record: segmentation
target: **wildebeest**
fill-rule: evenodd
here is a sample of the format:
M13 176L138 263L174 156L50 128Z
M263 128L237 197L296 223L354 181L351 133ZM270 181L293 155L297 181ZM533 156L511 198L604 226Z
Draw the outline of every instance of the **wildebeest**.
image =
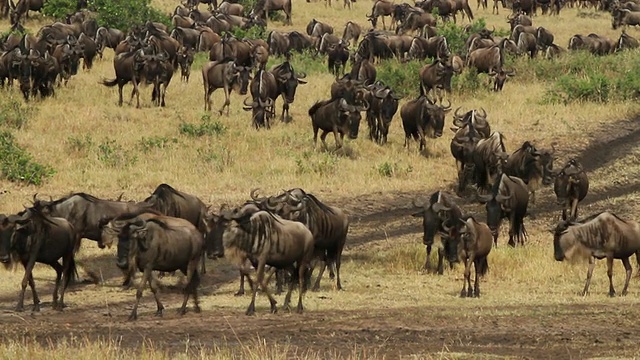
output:
M337 76L344 74L345 67L347 62L349 58L349 48L348 50L349 43L339 40L337 44L329 48L328 55L328 68L329 72Z
M287 60L281 64L272 66L269 71L273 74L276 80L278 89L277 88L278 96L282 96L283 104L281 118L285 122L290 120L289 110L290 104L294 103L297 86L300 84L305 84L308 82L302 79L306 78L306 74L302 72L296 72L290 62L287 56ZM275 97L273 106L275 107Z
M81 45L82 51L83 64L83 68L89 70L93 67L93 61L97 52L96 44L94 40L89 36L83 33L82 33L78 39L78 44Z
M74 193L53 201L49 201L38 199L34 195L34 206L42 206L42 212L50 216L65 218L72 224L75 230L81 238L86 238L98 242L99 248L104 248L101 239L101 235L102 227L111 219L124 213L130 213L149 208L149 204L141 203L116 201L100 199L85 193Z
M132 101L134 95L136 95L137 103L136 107L140 109L139 92L138 86L141 79L141 74L144 61L143 57L144 53L141 49L133 52L127 52L119 54L114 57L114 66L116 77L112 80L103 80L102 84L108 87L112 87L118 84L119 90L119 96L118 105L122 107L123 99L122 89L130 81L133 85L133 89L130 102Z
M420 94L424 95L428 94L430 90L435 89L443 90L450 94L451 90L451 81L453 74L453 67L446 62L440 59L436 59L432 64L429 64L422 67L419 73L420 81Z
M314 18L306 25L306 33L310 36L317 38L321 38L325 34L333 34L333 27L326 23L320 22Z
M435 36L427 39L420 37L414 37L410 47L408 57L411 59L425 59L428 57L436 59L446 59L451 55L446 38L443 36Z
M248 259L254 259L257 263L256 286L253 286L252 300L245 314L252 316L255 312L255 301L259 285L269 299L272 313L277 313L276 301L272 296L265 282L265 265L291 270L294 279L298 279L299 295L297 312L301 314L303 310L302 297L306 289L304 283L314 252L314 237L310 230L302 223L280 218L267 211L227 214L228 223L222 236L218 236L207 240L207 252L209 256L226 255L241 268L242 272L248 275L245 265ZM282 308L288 310L294 283L292 280Z
M518 150L514 151L508 158L504 166L504 172L508 175L517 177L523 180L531 193L531 202L535 204L535 191L542 185L544 186L551 185L553 181L553 156L555 152L553 146L551 151L547 150L539 150L532 144L528 141L525 141Z
M339 98L320 101L316 102L309 110L308 113L312 120L314 136L314 146L317 146L317 142L318 130L322 130L320 137L325 149L328 149L325 139L329 132L333 132L335 139L337 149L342 148L344 135L347 134L350 139L356 139L358 135L358 131L361 118L360 112L368 110L368 104L364 107L360 105L356 106L348 104L344 98Z
M204 249L204 242L203 235L187 220L173 218L171 224L160 217L147 220L135 218L122 228L118 243L117 267L127 271L131 266L135 266L144 274L136 292L136 301L128 320L137 320L137 309L146 283L148 282L156 301L157 307L156 316L161 316L164 308L158 297L156 283L152 278L152 271L156 270L168 272L179 270L187 277L184 293L183 304L177 313L186 314L186 306L190 295L194 298L195 312L200 313L197 290L200 283L200 275L198 268ZM176 225L177 221L183 224Z
M443 191L438 191L430 195L429 200L422 200L414 199L413 202L414 207L422 209L411 216L416 217L421 217L423 221L423 244L426 245L426 258L424 266L424 271L431 271L431 266L430 257L436 234L440 237L440 244L438 247L438 258L437 273L443 275L443 259L445 258L449 261L451 266L457 261L457 253L449 254L451 247L447 246L452 236L457 236L456 232L446 229L455 229L456 224L462 216L461 208L456 204L451 195Z
M499 70L502 68L504 61L504 50L507 44L513 45L512 41L505 38L500 41L499 43L486 48L480 48L470 51L467 57L467 61L466 66L471 67L475 67L479 73L488 73L492 70Z
M377 73L375 66L366 58L362 57L356 53L353 57L353 66L349 75L352 79L360 82L366 85L371 85L376 81Z
M451 109L450 101L447 106L439 105L429 97L421 94L419 97L402 105L400 113L405 134L405 141L404 146L408 148L411 137L420 143L420 152L426 148L426 137L433 138L441 137L446 115Z
M518 37L517 41L517 45L521 53L525 54L529 53L530 58L533 59L538 51L538 45L536 36L532 34L525 32L521 32Z
M345 26L344 30L343 31L342 40L344 41L348 41L356 45L361 34L361 26L356 23L352 21L348 21Z
M481 108L482 113L477 110L471 110L463 114L459 114L460 106L454 113L454 125L459 128L451 128L455 133L450 145L450 149L456 163L458 178L458 184L457 193L460 195L465 189L468 182L472 176L474 168L473 157L473 152L478 141L489 136L491 129L486 119L487 115L485 110Z
M376 0L374 4L370 15L366 15L368 19L371 23L373 28L375 29L377 25L377 21L378 17L382 17L383 29L387 29L384 20L384 16L392 16L393 11L396 5L392 3L385 0ZM393 28L393 21L390 27Z
M508 155L506 152L506 147L504 143L504 136L498 132L494 132L488 138L480 139L473 150L474 176L475 183L479 192L484 192L492 188L494 183L498 180L499 175L503 174L503 164Z
M616 44L616 48L615 51L619 51L627 49L634 49L640 47L640 42L635 38L627 34L625 30L623 30Z
M263 19L266 24L268 16L271 11L275 11L282 10L285 14L285 24L291 25L291 20L292 0L260 0L256 2L254 7L250 15Z
M45 215L40 207L33 207L18 215L13 215L9 217L3 216L0 222L0 260L6 267L10 267L12 263L19 261L23 266L25 270L17 305L16 311L24 311L24 297L27 284L31 287L33 298L33 311L40 311L40 301L35 288L35 284L32 272L36 262L49 265L56 271L56 279L53 294L53 309L64 310L64 295L69 282L77 277L75 261L74 257L80 245L80 239L72 224L62 218ZM62 283L59 301L58 292ZM62 265L57 261L62 258Z
M636 11L632 11L628 9L618 9L613 12L612 23L612 27L614 30L620 27L625 26L623 27L630 26L636 26L640 25L640 12Z
M625 267L626 273L625 284L621 294L626 296L632 269L629 260L630 256L640 251L640 224L634 221L624 220L610 212L603 212L591 216L579 222L561 221L554 230L554 256L557 261L579 257L589 257L589 264L586 282L582 293L584 297L588 292L590 283L596 259L607 258L607 273L609 280L609 296L614 296L615 292L612 282L613 259L620 259Z
M9 0L9 5L10 3L12 9L10 17L10 22L12 25L18 23L21 19L23 15L28 19L29 16L28 11L41 11L44 4L45 0L19 0L14 6L13 0Z
M195 54L193 50L183 47L178 54L178 63L180 67L181 71L181 80L187 82L188 82L190 75L190 70L193 63Z
M382 145L386 143L390 124L398 108L398 102L403 97L399 95L389 87L384 85L378 86L372 86L370 96L368 97L369 107L366 114L370 132L370 139Z
M492 246L492 238L491 231L485 223L478 222L471 216L465 218L461 218L455 226L459 228L457 237L451 237L448 244L451 248L448 253L452 254L455 253L456 257L463 262L465 267L464 272L463 286L459 297L480 297L479 281L479 277L484 276L488 270L488 262L487 257L491 250ZM474 288L471 287L471 265L473 264L475 268L475 275Z
M558 204L562 206L562 220L567 220L574 221L577 219L578 207L579 202L583 200L586 196L589 188L589 183L588 178L581 164L574 159L570 159L555 177L554 186L554 190ZM567 219L567 210L570 216Z
M227 116L229 115L230 95L231 90L234 89L242 95L246 95L249 82L249 74L250 68L236 65L233 61L212 61L205 64L202 69L204 92L205 111L211 111L211 95L216 89L223 88L225 95L225 101L222 107L220 108L219 113L222 114L225 107L227 108Z
M497 72L496 72L492 70L489 72L489 76L493 77L494 85L494 86L493 90L497 92L502 90L504 85L509 77L515 76L515 71L511 70L506 70L502 69Z
M519 242L522 246L527 236L523 220L526 214L529 200L529 193L525 183L519 178L502 174L500 178L495 183L490 193L486 195L478 195L478 199L482 202L486 202L487 220L487 224L490 228L493 235L494 243L497 246L500 225L503 218L508 218L510 222L509 237L509 246L515 246Z

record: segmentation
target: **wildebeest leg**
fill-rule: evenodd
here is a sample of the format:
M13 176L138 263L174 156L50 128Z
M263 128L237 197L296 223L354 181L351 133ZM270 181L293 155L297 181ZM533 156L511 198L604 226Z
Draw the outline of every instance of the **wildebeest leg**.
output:
M467 297L467 282L469 282L469 292L471 292L470 277L470 265L471 263L467 257L466 256L463 260L465 268L464 269L463 285L462 289L460 293L460 297L463 298Z
M63 259L62 268L63 277L63 281L62 288L60 296L60 300L58 304L59 310L63 310L65 306L64 301L65 292L68 286L71 279L73 279L76 274L76 265L73 252L69 252Z
M129 317L129 321L137 320L137 310L140 300L142 296L144 287L147 282L149 282L151 288L152 287L151 282L152 268L148 267L144 269L142 279L138 287L136 294L136 301Z
M136 97L137 103L136 108L140 108L140 94L137 81L136 82L135 76L132 81L134 86L134 91L136 95Z
M487 265L481 265L485 260L481 259L483 258L477 259L478 258L474 259L475 276L474 287L474 293L473 293L475 297L480 297L479 282L479 278L482 270L481 267ZM471 284L469 282L469 290L471 290L471 287L470 289Z
M285 279L286 274L284 269L277 269L275 273L276 277L276 290L275 294L278 295L282 294L283 290L283 286Z
M334 126L332 130L332 131L334 135L336 146L336 150L342 147L343 146L343 142L342 141L343 137L339 132L336 126Z
M295 276L293 276L298 269L299 268L293 268L292 270L291 268L292 274L292 278L289 284L287 293L285 297L282 309L286 311L290 311L290 302L292 293L295 286L294 280ZM299 290L302 291L302 289Z
M189 295L193 295L194 299L194 310L197 314L201 311L197 294L197 289L199 285L200 281L200 276L198 272L198 264L199 260L197 259L190 262L187 268L187 283L184 290L184 298L183 303L181 307L178 311L178 314L182 315L186 314L186 307L189 297Z
M244 287L244 282L246 275L245 276L241 269L240 272L240 287L238 291L233 295L236 296L240 296L244 295L245 292Z
M622 294L623 296L627 295L627 291L629 282L632 274L632 267L630 263L628 256L627 258L625 258L621 259L625 268L626 273L625 282L624 289L623 287Z
M430 256L432 249L432 245L427 245L426 248L426 258L425 263L423 268L425 272L427 272L431 270Z
M589 264L586 282L582 294L582 296L586 296L588 292L589 287L592 275L595 265L595 259L592 255L589 259Z
M577 219L578 209L578 204L579 200L576 198L574 198L571 205L571 220L574 221Z
M320 287L320 282L322 278L324 272L327 265L327 260L325 255L325 258L320 261L322 264L322 266L321 266L318 274L316 280L312 289L312 291L319 291Z
M615 296L615 291L613 285L612 279L613 271L613 263L614 259L613 256L607 256L607 274L609 281L610 286L609 291L609 296L611 297Z
M119 89L119 98L118 105L121 106L122 106L123 102L123 90L124 84L120 83L118 83Z
M223 112L225 107L227 108L227 116L229 116L230 95L230 91L228 87L225 85L223 89L224 90L225 100L225 101L222 107L220 108L219 113L221 116Z
M320 138L322 142L323 146L325 150L328 150L328 147L325 140L328 134L328 132L324 130L322 130L322 135L321 133ZM315 139L314 140L315 142Z
M49 264L56 272L56 279L54 287L53 295L52 308L55 310L62 310L62 307L58 303L60 283L61 283L63 272L63 268L57 261ZM36 305L34 301L34 311L39 311L39 305L37 310L35 310ZM35 300L35 295L34 298Z
M202 274L206 274L206 267L205 260L206 254L204 251L201 258L201 269L200 271Z
M298 287L299 294L299 298L297 307L297 311L298 313L302 313L304 309L302 302L302 297L305 291L305 289L304 285L307 268L307 263L299 261L297 271L298 269L298 281L299 289Z
M336 252L335 257L332 262L332 263L335 267L336 271L336 289L339 290L343 290L343 288L341 284L340 274L341 260L341 255L342 249L341 249ZM332 267L330 267L330 278L332 278L331 273L332 275Z
M31 249L32 253L28 261L22 263L25 269L25 273L22 282L21 286L21 290L16 308L16 311L24 311L24 299L27 283L31 286L34 297L34 311L37 297L35 287L32 276L32 271L36 261L37 255L40 246L37 246Z
M29 277L28 282L29 280L29 286L31 287L33 299L33 307L32 311L37 312L41 311L40 310L40 301L35 288L35 284L32 273Z
M155 314L155 316L161 317L163 315L163 311L164 307L160 300L158 296L158 287L157 280L152 277L154 276L152 276L149 281L149 285L152 292L157 305L157 310Z

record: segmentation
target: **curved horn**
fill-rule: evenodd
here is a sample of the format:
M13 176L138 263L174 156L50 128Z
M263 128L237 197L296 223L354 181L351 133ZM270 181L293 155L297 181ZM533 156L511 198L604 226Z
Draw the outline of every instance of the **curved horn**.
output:
M445 110L449 110L451 109L451 105L452 105L449 99L445 100L449 103L447 104L449 105L442 107L442 103L441 106L444 111Z
M250 191L250 196L253 200L257 201L261 201L266 199L266 197L259 197L256 195L259 190L259 188L255 188Z
M253 103L253 101L248 97L247 96L243 102L244 105L248 107L251 107ZM257 188L255 189L253 189L252 192L252 194L254 190L258 190ZM249 103L247 102L248 100L252 102Z
M363 103L366 105L361 106L357 106L355 107L357 111L367 111L369 109L370 105L367 101L363 99Z
M273 197L270 197L266 199L266 201L265 205L267 209L272 210L272 211L276 209L278 205L278 201L272 202L274 200Z
M415 207L420 208L424 207L425 203L425 201L424 200L420 201L417 200L419 199L413 199L412 201L412 205Z
M442 225L443 231L444 229L446 233L449 233L450 231L453 227L454 226L446 226L446 221L444 221L443 223L442 221Z
M444 211L448 211L452 209L449 207L444 206L442 203L435 203L432 205L432 209L437 212Z
M482 107L479 109L482 111L482 115L479 116L484 120L486 120L487 114L484 108Z
M454 118L460 118L463 116L459 114L459 110L463 107L459 106L454 112Z

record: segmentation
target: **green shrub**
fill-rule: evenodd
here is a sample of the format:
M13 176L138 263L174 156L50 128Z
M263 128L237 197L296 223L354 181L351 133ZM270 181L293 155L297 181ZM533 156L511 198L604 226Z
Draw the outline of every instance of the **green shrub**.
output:
M394 59L381 61L377 66L377 74L376 79L382 81L396 92L405 97L416 97L419 93L419 82L417 81L420 69L425 65L419 61L410 61L406 63L400 64Z
M221 135L225 133L227 129L223 124L217 121L212 121L209 114L202 115L200 124L196 124L183 122L179 126L179 130L181 134L186 135L192 137L197 137L217 135Z
M296 168L296 173L300 174L307 173L313 173L322 176L330 176L334 174L338 166L339 158L337 154L326 152L313 157L314 152L306 151L302 153L302 158L295 158Z
M467 31L462 27L450 21L447 22L439 21L436 26L438 35L446 36L450 51L454 54L460 54L465 53L464 49L464 45L469 35L477 32L482 29L486 28L486 20L483 18L479 18L469 25L469 30ZM500 30L496 30L495 35L499 35ZM437 8L433 9L437 11Z
M20 129L27 125L28 119L32 114L33 108L25 105L24 102L14 97L9 94L5 94L0 100L0 125L6 127L17 129Z
M77 0L46 0L43 5L42 12L44 15L53 17L57 19L65 19L66 15L75 13L76 10Z
M232 166L234 162L232 157L231 152L227 147L221 147L216 149L205 148L201 148L197 150L198 156L205 162L212 165L216 171L221 172L228 168Z
M49 166L40 164L34 161L29 153L16 144L14 136L8 131L2 131L0 134L0 169L3 178L13 182L24 182L28 184L41 185L44 180L55 174L55 170Z
M377 165L374 169L380 176L385 177L396 177L406 175L412 172L414 168L410 165L404 166L398 162L386 161Z
M66 142L68 150L71 152L85 152L93 147L93 139L88 133L83 136L76 136L72 135L68 137Z
M178 143L178 139L174 137L170 138L163 136L153 136L151 137L142 137L139 141L137 146L139 150L146 154L150 152L151 150L156 149L162 149L171 148L174 144Z
M90 0L89 8L97 13L97 21L100 26L112 27L124 30L129 28L134 24L141 24L148 20L163 23L169 26L171 22L169 17L165 14L151 6L151 0Z
M138 159L136 155L132 154L115 141L117 140L107 138L97 146L97 156L99 161L110 167L123 167L130 166L136 163Z
M592 72L583 77L576 77L572 75L567 75L560 77L554 87L546 97L549 102L562 102L566 103L578 101L608 102L612 87L609 79L601 73Z
M233 27L230 32L238 39L248 38L251 39L261 39L266 41L268 37L268 33L264 27L260 26L253 26L245 30L239 27Z
M487 86L483 85L483 81L480 76L479 76L475 67L470 68L464 68L463 72L458 76L454 76L452 79L452 89L456 92L464 92L473 93Z

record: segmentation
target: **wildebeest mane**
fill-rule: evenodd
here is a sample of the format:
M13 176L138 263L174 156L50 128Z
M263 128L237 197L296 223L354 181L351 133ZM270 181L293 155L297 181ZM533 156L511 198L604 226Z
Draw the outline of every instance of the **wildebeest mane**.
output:
M334 210L326 205L316 198L313 194L307 193L306 192L305 197L308 199L320 209L325 212L332 213L330 214L335 214Z
M72 193L66 196L48 203L48 206L54 206L59 204L68 200L74 196L78 196L90 202L95 202L100 200L100 199L92 195L83 192L80 192L76 193Z
M142 214L148 213L160 216L163 216L164 214L154 209L148 209L142 208L132 212L124 213L110 220L108 220L103 224L105 225L110 221L125 221L133 219L137 217Z
M170 225L163 221L163 220L155 218L151 218L151 219L146 220L146 222L150 222L154 223L158 225L163 229L174 229Z

